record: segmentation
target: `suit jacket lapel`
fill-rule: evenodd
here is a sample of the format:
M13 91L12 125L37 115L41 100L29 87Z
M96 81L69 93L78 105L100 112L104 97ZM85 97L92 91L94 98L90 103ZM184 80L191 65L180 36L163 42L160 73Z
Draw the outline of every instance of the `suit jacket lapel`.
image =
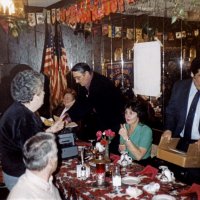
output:
M186 116L187 114L187 110L189 95L190 90L192 81L190 80L189 80L185 82L186 83L182 85L182 100L179 105L180 107L181 116L185 116L182 118L184 118L184 122L182 123L185 123Z

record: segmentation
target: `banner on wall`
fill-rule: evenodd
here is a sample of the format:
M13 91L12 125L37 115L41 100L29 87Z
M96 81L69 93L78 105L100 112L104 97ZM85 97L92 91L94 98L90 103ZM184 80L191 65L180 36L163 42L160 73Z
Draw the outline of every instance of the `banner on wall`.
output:
M160 96L161 86L161 47L159 42L155 41L151 42L137 43L134 46L134 93L137 94L149 96L153 96L157 97Z

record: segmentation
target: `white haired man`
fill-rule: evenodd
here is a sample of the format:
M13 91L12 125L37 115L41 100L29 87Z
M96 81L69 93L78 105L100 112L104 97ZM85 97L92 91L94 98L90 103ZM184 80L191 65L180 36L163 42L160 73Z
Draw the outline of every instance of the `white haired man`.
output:
M55 136L50 133L40 132L33 136L27 140L23 148L23 154L24 158L23 158L26 168L25 172L18 180L17 184L13 188L8 196L8 200L15 199L25 200L29 199L33 200L44 199L61 200L58 190L52 182L53 177L52 176L53 172L56 171L58 158L57 153L58 152L57 147L55 140Z

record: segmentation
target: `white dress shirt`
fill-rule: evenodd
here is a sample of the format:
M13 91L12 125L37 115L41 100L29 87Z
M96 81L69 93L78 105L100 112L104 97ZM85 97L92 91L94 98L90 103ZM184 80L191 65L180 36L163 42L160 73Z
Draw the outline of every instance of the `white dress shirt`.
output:
M68 111L75 102L75 100L71 101L73 102L68 103L68 105L66 105L62 112L60 116L61 117Z
M195 140L199 140L200 138L199 128L200 118L200 100L199 100L197 105L195 114L193 123L192 128L191 139ZM187 113L188 114L191 103L197 91L196 87L195 86L193 81L190 89L190 90L188 102ZM180 135L181 135L182 138L184 134L184 127L183 129Z
M61 200L58 190L54 185L52 182L53 178L52 176L49 181L50 182L47 182L34 174L31 171L27 170L26 171L19 179L17 183L13 188L10 193L7 199L10 200Z

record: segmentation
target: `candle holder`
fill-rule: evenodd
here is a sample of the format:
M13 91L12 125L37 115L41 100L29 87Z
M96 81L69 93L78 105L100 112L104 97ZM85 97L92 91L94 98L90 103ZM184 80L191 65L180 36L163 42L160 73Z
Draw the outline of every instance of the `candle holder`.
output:
M93 160L93 161L96 165L96 181L93 185L93 187L100 187L98 188L104 187L102 188L109 186L109 183L105 181L106 171L105 167L106 163L107 163L109 162L105 159L104 158L101 154L99 154L97 159Z

